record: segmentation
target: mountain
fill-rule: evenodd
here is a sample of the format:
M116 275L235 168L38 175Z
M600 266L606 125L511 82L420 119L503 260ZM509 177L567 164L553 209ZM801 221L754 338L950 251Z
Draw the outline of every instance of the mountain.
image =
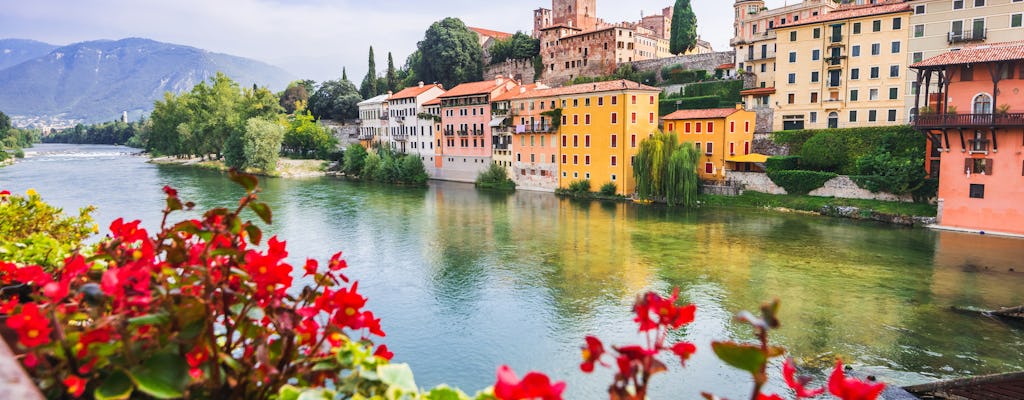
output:
M0 39L0 70L16 65L34 58L46 55L59 46L32 40L20 39Z
M222 71L245 88L255 84L275 90L283 89L294 78L282 69L254 60L223 54L214 53L197 48L138 38L129 38L115 41L105 40L83 42L57 48L45 54L0 71L0 111L24 121L36 119L57 120L74 120L87 123L109 121L120 117L123 111L128 111L132 120L151 111L155 100L162 99L165 92L182 93Z

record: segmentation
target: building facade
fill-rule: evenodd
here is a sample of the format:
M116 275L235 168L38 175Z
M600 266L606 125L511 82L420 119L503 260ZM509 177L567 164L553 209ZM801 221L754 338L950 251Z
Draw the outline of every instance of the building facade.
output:
M440 102L442 133L440 158L435 157L435 164L439 170L439 179L469 182L475 181L477 175L488 167L492 161L492 134L490 124L492 120L491 100L519 87L515 81L499 76L493 80L467 83L456 86L439 97Z
M365 148L369 148L383 139L389 132L389 122L390 118L388 110L388 94L384 94L364 101L357 104L359 111L360 125L358 138Z
M680 110L663 117L665 132L676 135L681 143L695 146L701 156L698 166L702 180L711 181L724 181L727 177L728 171L750 171L758 168L756 163L763 163L767 157L751 153L754 136L756 120L756 112L744 110L741 104L734 108L726 108L699 110Z
M939 174L939 224L948 227L1024 235L1024 207L1020 207L1020 199L1024 197L1024 88L1024 40L1014 42L971 45L933 57L912 65L917 72L916 81L924 89L915 98L915 108L922 110L912 125L929 136L932 145L940 153ZM931 93L930 83L940 82L937 93Z
M555 110L559 107L560 98L549 90L541 90L519 92L511 101L511 124L513 132L510 142L512 157L510 174L517 187L527 190L552 191L558 188L559 155L558 136L555 120L560 118Z
M433 156L434 126L433 119L424 114L425 109L423 104L439 97L445 92L440 84L424 85L422 81L416 86L407 88L388 97L390 124L389 128L390 134L388 138L390 147L401 153L418 155L425 163Z
M826 14L821 14L776 28L777 38L776 76L773 124L773 130L841 128L906 124L909 118L904 97L910 95L907 71L910 6L901 0L893 2L863 5L845 4Z

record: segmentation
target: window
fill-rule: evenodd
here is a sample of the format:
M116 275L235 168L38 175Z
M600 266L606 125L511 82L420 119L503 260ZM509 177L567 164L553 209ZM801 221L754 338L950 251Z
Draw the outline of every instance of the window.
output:
M992 98L987 94L983 93L975 96L972 102L972 114L990 114L992 111Z
M890 68L889 76L893 78L899 77L900 71L900 66L898 65L891 65Z
M729 133L734 133L735 131L735 121L730 121L729 124Z
M892 19L892 29L895 30L900 30L902 27L902 19L899 17L897 17Z
M873 79L878 79L880 70L879 67L875 66L870 68L870 78Z
M819 61L820 59L820 51L819 49L815 49L813 50L812 51L812 61Z
M1022 22L1024 22L1024 14L1014 14L1012 15L1011 16L1011 27L1022 27Z
M712 122L707 122L707 133L712 133L714 130L714 123Z
M871 45L871 55L880 55L880 43L875 43Z
M703 126L700 122L696 122L698 123L695 123L695 132L698 133L702 133Z
M852 122L856 122L857 120L857 112L856 110L853 110L849 111L849 121Z
M578 165L579 163L579 156L577 155L573 155L573 165Z
M649 113L649 123L653 124L656 123L655 113Z
M789 73L788 76L788 83L791 84L795 84L796 80L796 73Z
M788 96L788 104L794 104L795 102L795 94L793 93L789 93Z
M637 104L637 97L636 95L632 95L631 98L631 102L633 105Z
M811 92L810 95L810 102L813 103L817 103L818 101L818 93L816 92ZM814 122L813 120L812 122Z
M713 154L713 148L714 143L712 142L707 142L706 145L705 154L709 155Z
M872 22L872 32L880 32L881 30L881 20L876 20Z
M563 154L562 157L562 164L567 164L567 155Z
M877 120L877 110L869 110L868 117L868 122L876 122Z
M573 125L578 125L579 123L579 115L573 115Z
M579 100L577 99L573 99L572 102L573 105L571 105L575 108L579 106Z
M850 92L849 100L852 101L857 101L858 99L859 91L856 89L851 89Z
M819 82L820 74L820 72L818 71L812 71L811 74L811 83L815 83Z
M791 33L790 31L790 40L791 42L795 42L797 39L797 33L796 31L792 31Z
M633 112L632 114L631 112L631 123L636 124L637 122L637 113Z
M913 63L921 62L923 59L923 53L921 52L914 52L912 57L913 61Z
M691 131L691 126L692 126L690 122L686 122L684 125L684 133L690 133Z
M974 2L974 6L977 7L981 7L985 6L986 1L984 0L975 0Z
M852 68L850 71L850 79L853 80L859 80L859 68Z
M611 113L611 123L613 124L617 124L617 113ZM614 97L613 98L614 100Z
M615 148L617 147L617 135L611 135L611 143L610 147Z
M851 48L851 56L854 57L859 57L860 55L860 49L861 51L860 45L853 45Z
M891 44L891 52L892 54L896 54L900 53L901 49L901 42L899 41L893 41Z
M891 110L888 110L887 121L890 122L895 122L897 118L897 110L893 109L889 109Z
M655 105L655 96L649 96L649 104L653 105L654 103Z
M617 103L617 96L612 96L611 99L611 105L616 105Z
M585 135L584 138L584 147L590 148L590 135Z
M562 147L567 147L567 137L568 136L564 135L562 137Z
M970 184L969 191L969 197L971 198L984 199L985 187L983 184Z
M611 166L617 166L617 157L615 156L611 156Z
M915 15L924 14L926 10L926 9L925 5L916 5L914 9L914 13Z
M590 155L585 155L584 160L584 165L590 165Z
M951 7L955 10L962 9L964 8L964 0L953 0L953 7Z
M797 59L797 54L795 51L791 51L789 54L788 58L790 63L795 63Z
M573 135L573 146L574 148L579 147L579 136L577 135Z
M585 125L590 125L591 123L591 116L590 114L586 114L584 117L584 121Z
M859 22L857 22L853 24L852 34L860 34L861 32L861 23Z
M597 100L598 106L603 106L604 104L604 97L602 96L600 97L598 97L598 102Z
M889 88L889 99L892 100L896 100L898 97L898 88L896 87L891 87L893 88Z
M925 29L925 25L923 24L919 24L914 26L914 30L913 37L918 38L923 37L924 35Z
M878 97L879 93L877 88L873 88L869 89L869 99L867 100L878 100Z
M588 97L584 99L584 104L587 108L588 107L591 105L591 98Z
M817 112L812 111L812 112L809 113L809 122L812 123L816 123L817 121Z
M819 28L814 28L813 31L813 38L815 39L819 39L821 35L821 29Z

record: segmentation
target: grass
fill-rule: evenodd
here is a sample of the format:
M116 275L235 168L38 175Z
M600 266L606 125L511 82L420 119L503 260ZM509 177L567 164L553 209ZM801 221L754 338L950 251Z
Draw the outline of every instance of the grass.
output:
M917 216L932 217L936 216L937 211L935 206L928 204L909 203L854 199L792 195L774 195L750 191L746 191L741 196L701 195L699 199L702 205L716 207L776 208L784 208L801 211L818 212L825 206L848 206L860 208L864 212L869 209L877 212L901 216Z

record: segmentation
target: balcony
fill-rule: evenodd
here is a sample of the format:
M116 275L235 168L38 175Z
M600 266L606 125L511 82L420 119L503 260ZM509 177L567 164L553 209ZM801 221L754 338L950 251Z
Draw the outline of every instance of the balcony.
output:
M389 115L383 114L385 115L382 115L378 118L382 121L386 121L390 119Z
M842 67L842 63L846 58L846 56L836 56L832 57L828 57L823 60L829 68L829 69L838 68Z
M459 136L467 136L469 135L469 131L467 130L460 130L457 132Z
M445 129L443 132L444 136L453 136L455 135L455 131L452 129Z
M987 31L986 27L981 29L959 31L961 32L953 31L948 33L948 42L951 44L958 43L986 41L987 35Z
M991 141L987 139L971 139L973 140L968 140L970 153L979 153L988 154L989 152Z
M374 139L374 135L373 134L363 133L358 136L358 140L364 141L365 140L372 140Z
M494 144L493 147L494 150L510 150L510 144Z
M394 140L400 142L406 142L408 139L408 135L404 134L397 134L393 136L393 138Z
M1004 113L1000 114L936 114L918 115L913 122L914 126L920 128L977 128L1000 127L1024 127L1024 113Z
M484 130L475 129L471 131L471 132L473 136L483 136L484 134Z
M523 128L523 132L530 133L546 133L553 132L552 126L549 124L534 123L534 124L519 125Z
M830 36L830 45L840 45L843 40L843 35L839 34L834 34Z

